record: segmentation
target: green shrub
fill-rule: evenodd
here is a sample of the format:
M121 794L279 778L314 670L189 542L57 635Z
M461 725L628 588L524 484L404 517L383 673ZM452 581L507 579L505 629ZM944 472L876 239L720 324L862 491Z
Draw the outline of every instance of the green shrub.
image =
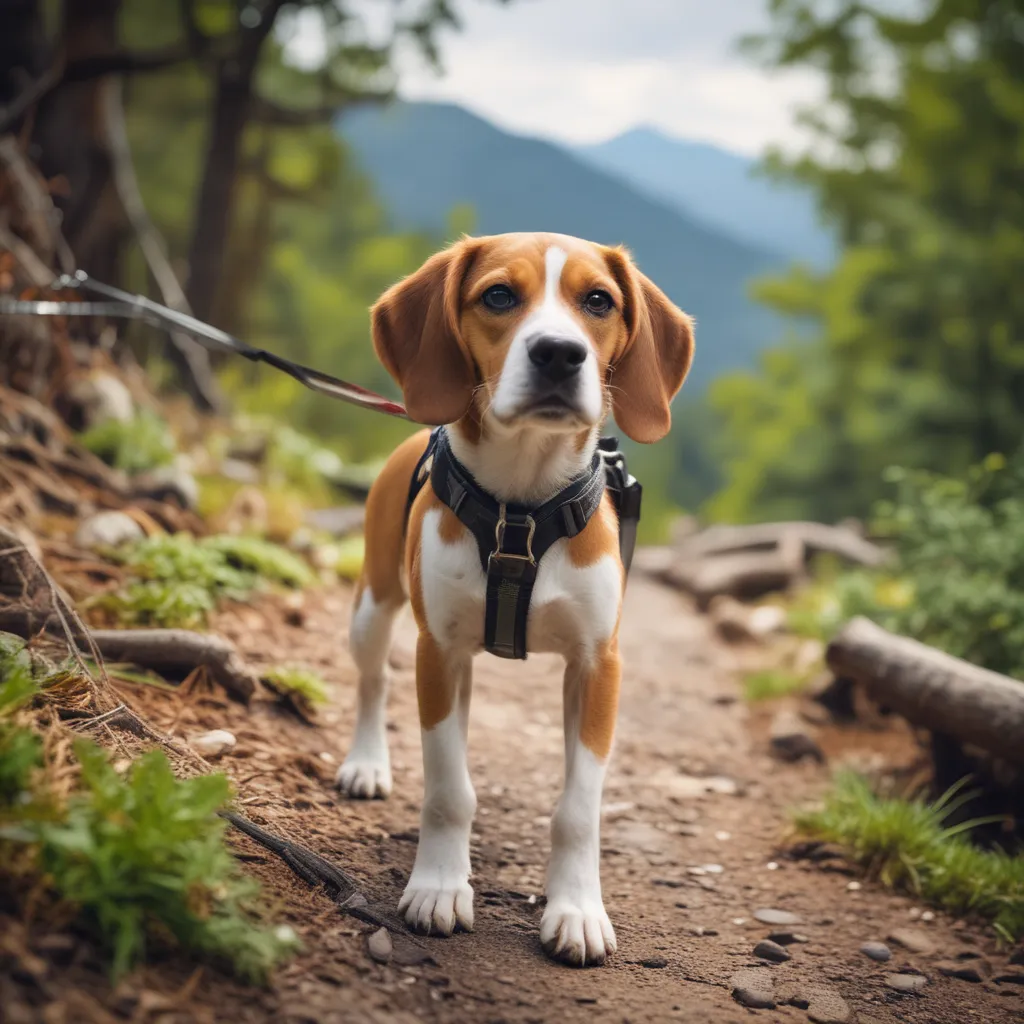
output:
M930 803L878 796L862 777L847 772L838 776L821 809L800 814L795 818L799 830L813 837L842 845L870 876L891 887L906 890L958 916L973 912L992 920L1002 936L1011 941L1024 935L1024 858L1001 851L979 849L968 841L965 834L980 822L970 822L947 828L943 823L952 811L967 801L955 788L937 801Z
M878 504L872 532L891 542L899 559L894 573L856 571L828 578L801 594L790 609L790 625L797 631L827 639L853 615L867 615L881 625L989 669L1024 679L1024 456L1010 465L1000 456L992 456L961 480L893 468L886 476L897 488L895 498Z
M316 579L310 567L296 555L273 543L255 537L216 536L196 539L187 534L147 538L129 547L117 555L135 577L119 590L95 600L92 604L107 609L124 625L201 627L222 599L243 600L271 582L296 587L311 584Z
M188 950L225 958L245 980L261 981L273 964L296 945L291 931L257 927L248 910L258 886L242 875L224 840L225 823L216 813L230 800L230 785L223 773L178 781L162 751L151 751L138 760L124 779L110 766L103 750L82 739L74 745L81 768L82 789L72 797L61 820L41 823L30 831L39 849L39 864L60 897L77 907L109 946L115 978L142 959L153 924L160 925Z
M176 445L168 424L160 416L144 409L129 421L107 420L86 431L79 436L79 440L87 449L110 465L129 474L135 474L172 463L176 453Z

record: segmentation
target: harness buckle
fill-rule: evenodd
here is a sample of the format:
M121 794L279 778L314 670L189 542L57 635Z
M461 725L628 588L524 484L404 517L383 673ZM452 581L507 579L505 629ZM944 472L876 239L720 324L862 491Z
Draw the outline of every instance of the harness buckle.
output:
M508 525L506 503L500 503L499 512L499 518L495 528L495 548L490 557L494 559L519 561L529 563L532 567L537 564L532 548L532 544L536 530L536 523L532 515L526 514L525 523L528 529L525 555L502 551L506 529Z

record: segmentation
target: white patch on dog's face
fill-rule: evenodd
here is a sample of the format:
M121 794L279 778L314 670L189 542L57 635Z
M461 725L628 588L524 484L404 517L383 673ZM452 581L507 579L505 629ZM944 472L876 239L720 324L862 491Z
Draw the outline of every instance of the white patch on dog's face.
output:
M564 300L560 288L562 273L568 258L566 250L552 245L545 251L545 281L542 301L524 318L514 336L490 405L490 413L500 424L508 426L523 421L542 425L553 432L575 432L599 423L603 412L603 398L596 350L591 338ZM530 352L540 339L572 347L585 346L578 368L563 379L554 381L540 372Z

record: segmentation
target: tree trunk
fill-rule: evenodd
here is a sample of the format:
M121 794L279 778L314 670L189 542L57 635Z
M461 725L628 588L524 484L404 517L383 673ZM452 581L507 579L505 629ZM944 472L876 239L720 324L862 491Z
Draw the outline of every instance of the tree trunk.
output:
M835 675L861 682L874 701L902 715L911 723L954 738L1016 765L1024 765L1024 683L976 666L905 637L892 634L859 616L848 623L828 646L826 658Z
M238 47L233 55L217 62L213 107L199 192L194 215L189 257L188 299L195 316L203 321L218 322L217 300L232 222L245 130L251 115L255 74L263 44L272 28L284 0L272 0L263 11L261 22L255 27L240 30Z
M40 102L32 136L42 174L59 183L55 200L63 215L63 233L80 267L101 280L117 280L119 247L127 226L113 184L110 157L105 137L102 104L104 78L63 84ZM102 56L116 50L118 17L122 0L64 0L61 43L67 63Z

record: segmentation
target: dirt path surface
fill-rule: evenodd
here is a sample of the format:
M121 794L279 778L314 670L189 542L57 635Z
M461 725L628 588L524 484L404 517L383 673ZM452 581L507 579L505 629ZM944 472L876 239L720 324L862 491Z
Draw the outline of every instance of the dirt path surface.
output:
M561 673L557 658L533 657L524 665L483 656L477 659L470 733L470 765L480 804L472 844L477 931L444 939L423 939L422 951L402 941L391 964L379 965L366 954L366 927L338 913L323 894L313 893L273 857L242 839L238 845L284 918L301 934L306 950L264 992L241 988L215 972L172 962L142 970L115 998L98 997L116 1019L148 1020L144 1008L164 1007L160 1020L245 1021L631 1022L849 1021L951 1024L1024 1020L1024 986L990 979L974 983L941 975L939 964L957 959L999 976L1013 970L981 929L942 919L919 921L913 904L845 874L787 856L782 845L787 809L821 791L829 772L812 762L794 766L775 763L738 697L734 658L681 597L636 575L630 584L622 633L626 666L619 731L605 795L602 868L606 906L618 934L618 952L603 968L576 970L548 962L538 941L550 816L559 792L562 772ZM292 660L320 670L335 685L336 699L314 727L267 703L248 711L213 695L131 691L131 697L158 726L184 736L202 727L228 727L239 737L235 752L219 762L239 783L243 809L252 819L333 859L357 877L371 900L393 909L413 863L422 780L412 664L414 633L408 620L397 630L390 721L395 790L389 801L349 802L332 789L333 775L351 734L354 670L344 649L349 591L310 595L300 622L288 625L276 606L225 611L217 623L257 664ZM875 964L859 947L913 927L934 952L914 952L891 941L892 961ZM755 944L776 932L797 933L787 962L775 965L752 955ZM927 977L918 994L899 994L886 984L887 975L909 967ZM775 1008L747 1009L733 997L737 982L775 1003ZM800 920L775 928L754 919L760 907L787 911ZM844 738L846 752L879 747L876 737Z

